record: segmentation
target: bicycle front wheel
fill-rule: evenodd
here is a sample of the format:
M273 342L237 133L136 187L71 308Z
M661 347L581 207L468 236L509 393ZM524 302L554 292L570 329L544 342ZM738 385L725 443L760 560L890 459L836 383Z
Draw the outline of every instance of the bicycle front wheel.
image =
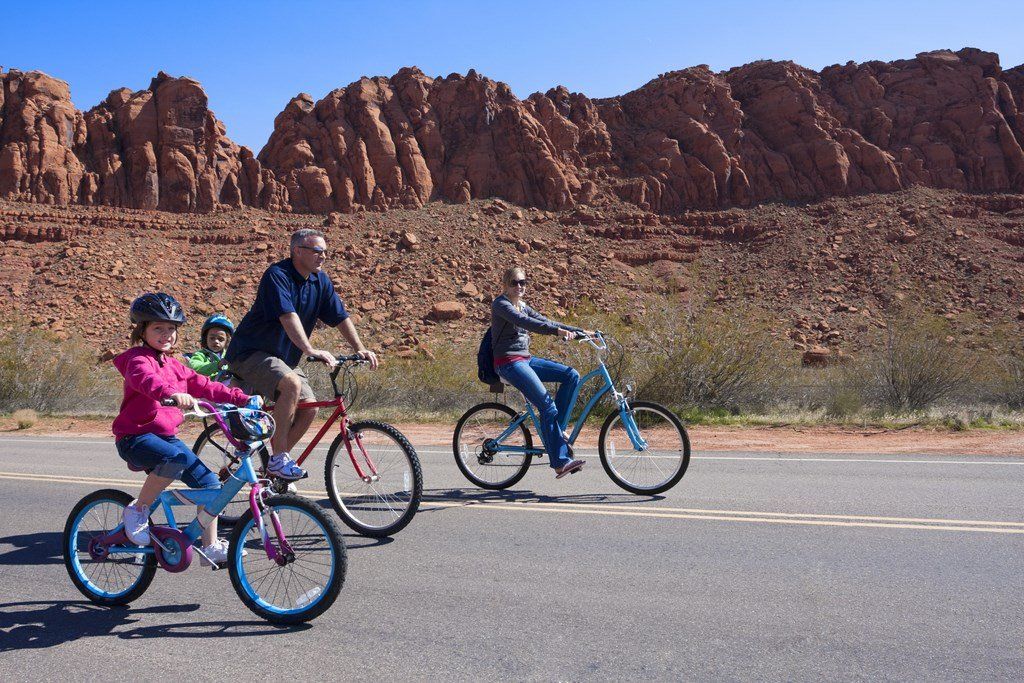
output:
M418 508L422 495L422 470L415 450L402 433L390 425L375 421L363 421L349 426L351 457L342 435L338 436L330 446L325 465L325 481L329 497L335 510L346 525L361 535L377 538L393 535L408 525ZM357 471L353 458L361 472Z
M690 442L683 424L671 410L657 403L636 401L630 403L627 412L617 411L607 418L601 429L598 445L601 462L609 477L622 488L633 493L644 495L661 493L673 487L684 475L690 459ZM634 429L646 446L638 450L628 433Z
M237 463L232 462L232 447L217 424L211 424L199 436L193 446L192 451L211 469L217 473L221 483L225 482L237 468ZM218 516L223 523L234 524L249 507L248 487L243 487ZM260 459L253 459L254 464L261 461L266 464L267 455L265 447L261 447L259 453Z
M229 572L233 587L244 604L258 616L274 623L293 624L308 621L323 613L334 603L344 583L347 566L347 554L344 539L334 522L314 503L298 496L282 495L268 498L263 505L262 520L272 547L279 557L272 559L265 548L260 529L250 510L244 513L232 533L229 549Z
M492 402L479 404L471 408L461 417L456 426L453 438L453 449L457 466L469 481L483 489L496 490L508 488L522 479L528 471L532 457L525 450L532 448L532 436L523 422L499 444L512 449L498 451L494 440L502 434L516 417L517 413L507 405Z
M123 509L134 500L129 494L118 490L104 489L93 493L80 500L69 516L64 529L62 543L65 566L73 583L79 591L94 603L106 606L125 605L141 596L147 589L155 576L157 566L154 554L110 553L108 548L95 548L90 553L90 543L116 530L122 523Z

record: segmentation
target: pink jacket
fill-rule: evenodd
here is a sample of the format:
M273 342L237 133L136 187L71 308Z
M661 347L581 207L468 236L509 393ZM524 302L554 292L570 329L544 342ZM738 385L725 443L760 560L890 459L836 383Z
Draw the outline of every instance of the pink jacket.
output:
M173 436L184 419L180 408L160 406L160 401L176 393L187 393L197 398L243 406L249 397L237 388L231 388L198 374L174 358L160 354L144 344L128 350L113 359L113 364L124 377L124 394L119 413L111 427L117 440L125 436L149 433L165 436Z

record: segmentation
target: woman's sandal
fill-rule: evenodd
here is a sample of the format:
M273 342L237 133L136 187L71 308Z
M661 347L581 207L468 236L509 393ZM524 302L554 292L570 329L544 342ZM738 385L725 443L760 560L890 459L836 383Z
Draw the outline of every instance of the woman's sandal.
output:
M562 478L564 475L573 474L581 470L586 461L584 460L573 460L560 468L556 469L556 479Z

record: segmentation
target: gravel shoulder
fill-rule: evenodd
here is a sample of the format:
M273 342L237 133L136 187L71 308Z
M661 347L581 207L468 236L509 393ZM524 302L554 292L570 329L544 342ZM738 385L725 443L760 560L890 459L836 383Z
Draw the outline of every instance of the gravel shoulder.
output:
M899 429L821 427L745 427L693 426L689 430L694 451L710 451L847 453L866 452L885 454L952 454L1015 455L1024 453L1024 432L1005 430L985 430L957 431L915 427ZM110 417L41 417L30 427L21 430L10 416L0 416L0 436L51 437L79 437L100 438L109 436ZM395 422L396 426L417 446L449 446L451 441L453 425L438 423ZM597 430L595 426L584 430L580 440L583 447L596 447ZM187 422L182 431L182 436L187 441L199 433L199 423Z

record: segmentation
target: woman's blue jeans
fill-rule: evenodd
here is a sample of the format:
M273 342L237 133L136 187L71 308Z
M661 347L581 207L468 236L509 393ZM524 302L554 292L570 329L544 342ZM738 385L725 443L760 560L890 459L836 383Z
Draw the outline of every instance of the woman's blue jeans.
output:
M568 448L562 434L563 425L568 419L569 404L580 381L580 375L571 367L542 358L533 357L528 361L518 361L496 367L497 374L523 393L527 400L537 409L541 427L541 438L552 468L560 468L572 460L568 453ZM553 401L542 382L558 382L560 386Z

